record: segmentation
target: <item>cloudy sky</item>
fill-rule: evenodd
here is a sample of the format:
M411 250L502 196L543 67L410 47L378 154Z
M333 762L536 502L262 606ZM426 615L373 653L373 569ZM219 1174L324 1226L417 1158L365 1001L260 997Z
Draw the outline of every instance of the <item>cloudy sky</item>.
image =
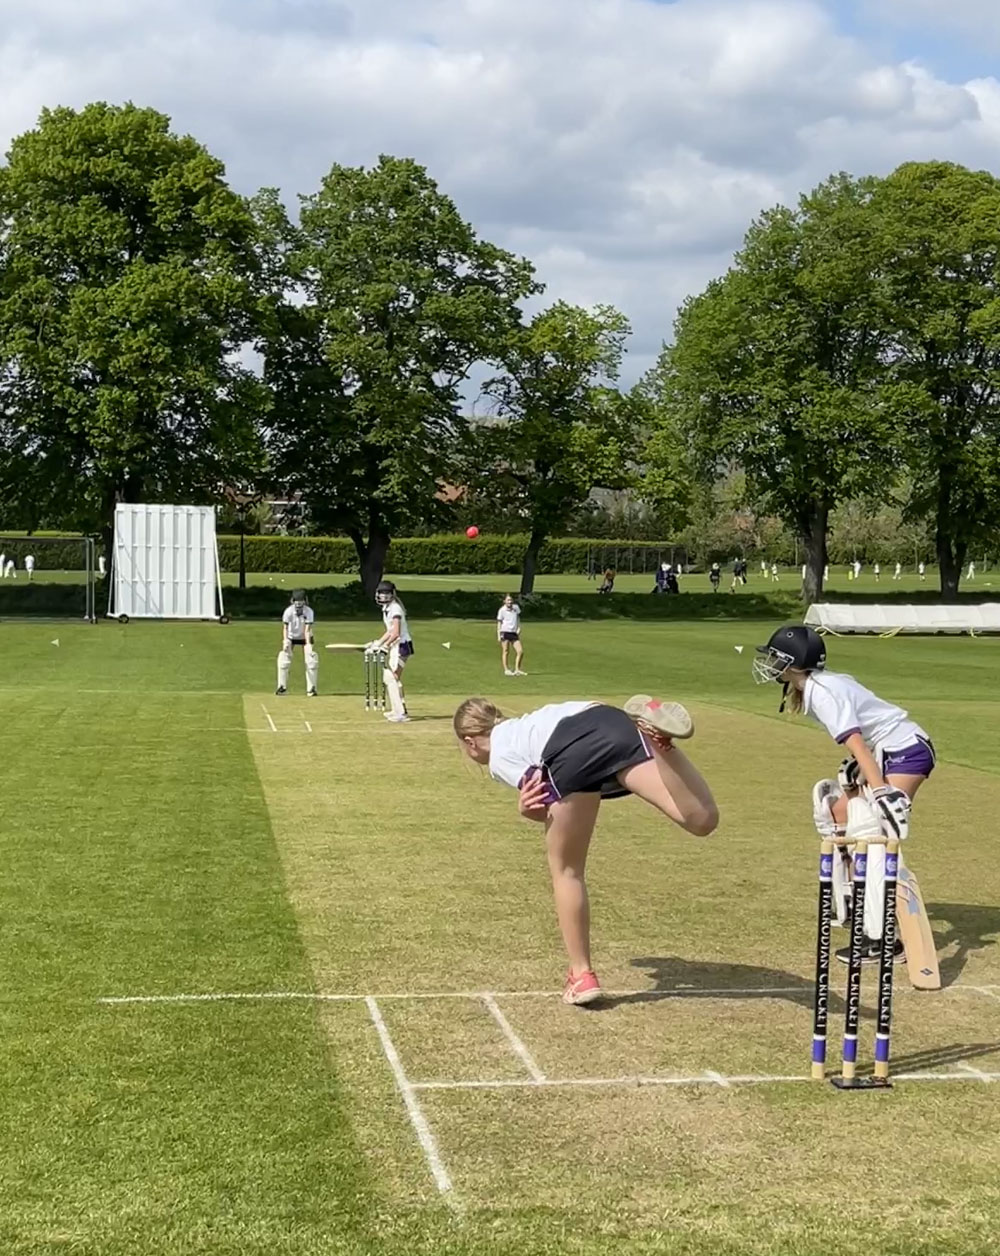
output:
M751 219L765 206L792 199L834 170L883 173L907 159L943 158L1000 170L1000 0L0 0L0 138L5 152L11 137L33 125L42 107L128 100L160 109L224 160L239 191L277 184L289 202L315 188L331 163L369 164L383 151L421 161L484 236L533 258L550 299L617 304L633 321L628 379L647 368L670 329L678 303L723 269Z

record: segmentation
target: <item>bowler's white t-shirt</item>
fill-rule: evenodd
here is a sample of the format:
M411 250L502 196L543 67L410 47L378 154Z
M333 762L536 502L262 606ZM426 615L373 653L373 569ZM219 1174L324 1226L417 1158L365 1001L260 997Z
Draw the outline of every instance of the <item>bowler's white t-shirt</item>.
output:
M492 777L515 788L528 768L541 765L544 748L556 727L562 720L598 704L591 701L571 701L546 705L521 717L506 719L493 728L490 739L489 771Z
M390 630L394 619L400 619L399 634L399 643L409 643L413 640L410 635L403 606L398 600L394 600L383 608L383 619L386 630Z
M500 632L507 632L518 633L520 628L520 606L515 603L509 608L502 604L497 615L497 620Z
M34 570L35 562L33 555L25 555L24 564L26 570L30 571Z
M285 609L282 618L287 630L287 636L290 641L305 640L305 626L314 624L315 618L313 609L308 606L304 606L301 614L296 612L294 605L290 605Z
M884 751L901 750L913 744L918 737L928 737L923 729L909 718L906 711L881 699L849 675L822 671L809 674L803 693L803 711L823 725L837 743L842 743L853 733L860 732L869 749Z

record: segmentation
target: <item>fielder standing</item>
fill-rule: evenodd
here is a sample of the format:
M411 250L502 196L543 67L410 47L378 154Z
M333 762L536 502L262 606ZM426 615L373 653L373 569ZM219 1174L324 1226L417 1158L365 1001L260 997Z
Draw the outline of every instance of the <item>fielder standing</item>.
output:
M501 650L501 660L505 676L523 676L527 674L522 670L523 654L523 647L520 634L520 621L521 611L512 594L507 594L497 614L497 635ZM509 667L509 650L512 645L514 652L514 669Z

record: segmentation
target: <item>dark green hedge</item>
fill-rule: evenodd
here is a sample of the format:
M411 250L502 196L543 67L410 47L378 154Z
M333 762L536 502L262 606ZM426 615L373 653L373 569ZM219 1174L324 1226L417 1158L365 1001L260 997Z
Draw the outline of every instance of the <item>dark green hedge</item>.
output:
M12 537L0 535L0 550L8 558L14 558L19 570L23 570L23 560L26 554L34 554L37 570L85 570L85 551L82 539L75 540L71 538L46 539L40 535L32 537Z
M528 538L524 535L482 535L473 541L461 535L447 535L394 539L389 549L385 570L394 574L451 574L520 573ZM246 563L247 571L293 573L347 573L357 571L357 557L353 544L345 538L247 536L246 541ZM546 542L539 553L538 572L545 574L584 574L592 549L600 555L608 551L608 542L577 538L560 538ZM660 555L672 550L668 543L632 542L618 544L620 568L625 571L630 550L632 562L639 570L652 570ZM239 566L239 537L219 536L220 563L223 571L236 572Z

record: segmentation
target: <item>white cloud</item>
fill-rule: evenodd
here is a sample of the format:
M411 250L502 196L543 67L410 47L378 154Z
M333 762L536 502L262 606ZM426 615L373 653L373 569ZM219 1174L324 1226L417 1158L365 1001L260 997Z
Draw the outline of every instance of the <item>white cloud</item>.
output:
M650 362L682 298L724 269L751 218L768 205L793 199L833 170L886 172L902 160L941 157L983 166L995 161L1000 130L1000 83L991 77L964 83L943 81L916 58L892 63L840 30L820 0L492 0L250 0L32 0L0 1L0 144L33 124L42 106L128 99L162 109L224 160L241 191L276 183L289 199L314 190L333 161L369 164L383 151L421 160L484 235L533 257L551 298L619 304L636 326L632 373ZM974 0L952 0L951 8L972 10Z

